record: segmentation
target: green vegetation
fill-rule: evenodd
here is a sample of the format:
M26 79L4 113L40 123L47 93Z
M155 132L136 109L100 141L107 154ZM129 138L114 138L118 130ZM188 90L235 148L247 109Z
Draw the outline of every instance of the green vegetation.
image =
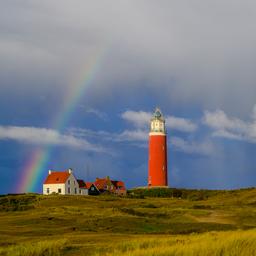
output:
M127 255L192 255L187 252L191 251L196 255L241 255L241 250L249 252L243 255L255 255L250 250L255 247L256 239L256 189L248 189L229 191L222 191L171 189L141 189L131 190L127 198L121 198L108 195L95 197L85 196L60 196L56 195L46 196L32 194L22 195L9 195L0 197L0 255L110 255L120 253Z
M202 189L200 190L192 189L188 189L166 188L162 188L158 187L160 188L153 188L149 189L141 188L131 189L133 190L128 191L129 196L133 198L155 197L168 198L176 198L192 200L193 201L204 200L214 196L226 194L230 195L235 194L240 191L245 191L252 190L255 188L251 188L236 190L207 190Z

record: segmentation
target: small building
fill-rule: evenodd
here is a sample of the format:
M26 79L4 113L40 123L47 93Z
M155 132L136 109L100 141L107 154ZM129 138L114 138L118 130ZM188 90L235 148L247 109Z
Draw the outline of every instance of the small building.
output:
M115 188L111 181L109 177L108 176L105 178L96 178L95 182L94 182L96 186L100 192L101 193L107 193L105 192L113 193L115 192Z
M80 179L77 180L77 181L79 185L79 194L82 195L88 195L88 193L89 195L88 190L84 181Z
M43 184L43 194L46 195L57 193L57 194L68 195L74 195L79 194L79 185L73 173L72 169L69 169L65 171L55 171L49 170L48 175L46 179Z
M125 185L123 181L112 181L112 182L114 185L116 189L115 192L115 194L120 195L126 195L127 193L127 191Z
M100 193L100 192L95 184L91 182L85 182L86 187L88 190L88 194L91 195L99 195Z
M100 192L101 193L110 193L120 195L126 195L126 188L124 182L120 181L112 180L107 176L106 178L96 178L96 179L95 183L94 183Z
M78 181L77 179L79 186L79 194L84 195L99 195L100 193L100 192L97 187L96 187L94 183L90 182L84 182L84 181L79 179Z

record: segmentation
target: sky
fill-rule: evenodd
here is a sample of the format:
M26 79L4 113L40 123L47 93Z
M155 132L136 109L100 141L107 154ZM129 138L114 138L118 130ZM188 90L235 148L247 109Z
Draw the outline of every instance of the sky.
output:
M73 168L75 176L87 181L106 176L125 181L127 188L147 185L149 120L156 106L160 107L166 119L168 150L168 180L171 187L187 188L228 189L256 186L256 71L256 2L248 0L183 0L161 1L145 0L103 0L99 1L71 0L14 0L0 1L0 193L42 192L42 184L49 170L62 170Z

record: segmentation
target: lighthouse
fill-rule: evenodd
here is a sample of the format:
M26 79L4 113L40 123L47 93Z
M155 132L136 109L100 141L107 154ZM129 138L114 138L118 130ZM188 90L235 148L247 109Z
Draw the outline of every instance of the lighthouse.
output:
M154 112L150 122L149 143L149 152L148 175L148 187L164 187L168 186L167 165L167 146L166 139L167 137L165 125L165 121L164 117L159 108L156 108Z

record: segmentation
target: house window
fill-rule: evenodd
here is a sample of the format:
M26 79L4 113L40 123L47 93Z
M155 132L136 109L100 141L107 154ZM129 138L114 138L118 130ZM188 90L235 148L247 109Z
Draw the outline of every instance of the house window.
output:
M75 188L75 194L77 194L77 188Z
M51 193L50 192L50 188L47 188L47 194Z
M68 180L68 185L70 185L70 180Z
M80 194L82 194L81 188L79 191Z
M58 192L60 195L61 193L61 189L59 187Z
M94 191L95 190L93 186L91 187L91 191Z
M70 194L70 187L68 187L68 194Z

